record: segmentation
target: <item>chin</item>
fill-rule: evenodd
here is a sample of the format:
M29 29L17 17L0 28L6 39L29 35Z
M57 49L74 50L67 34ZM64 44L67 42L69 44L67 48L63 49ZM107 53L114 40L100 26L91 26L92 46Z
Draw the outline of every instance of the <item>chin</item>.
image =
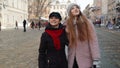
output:
M51 24L52 26L56 26L56 24Z

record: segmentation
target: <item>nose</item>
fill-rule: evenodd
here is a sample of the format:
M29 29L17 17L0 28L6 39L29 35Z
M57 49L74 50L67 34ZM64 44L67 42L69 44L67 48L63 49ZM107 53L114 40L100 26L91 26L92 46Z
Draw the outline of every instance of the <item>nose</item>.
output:
M57 18L53 18L53 21L57 20L55 19Z
M75 7L75 11L78 11L77 7L76 9Z
M55 21L55 19L52 20Z

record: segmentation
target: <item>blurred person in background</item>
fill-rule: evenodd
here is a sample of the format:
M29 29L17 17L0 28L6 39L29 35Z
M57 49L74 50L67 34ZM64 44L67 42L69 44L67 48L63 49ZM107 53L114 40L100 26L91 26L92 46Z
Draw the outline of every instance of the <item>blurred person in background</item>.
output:
M15 29L18 29L18 22L16 20L15 25Z
M1 30L1 20L0 22L0 32Z
M23 25L24 30L22 31L26 32L26 25L27 23L25 19L24 18Z

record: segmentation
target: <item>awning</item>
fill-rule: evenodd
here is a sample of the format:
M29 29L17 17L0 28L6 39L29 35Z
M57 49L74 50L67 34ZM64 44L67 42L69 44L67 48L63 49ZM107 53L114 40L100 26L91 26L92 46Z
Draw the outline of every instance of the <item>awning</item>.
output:
M48 20L48 18L41 17L40 19L43 20Z

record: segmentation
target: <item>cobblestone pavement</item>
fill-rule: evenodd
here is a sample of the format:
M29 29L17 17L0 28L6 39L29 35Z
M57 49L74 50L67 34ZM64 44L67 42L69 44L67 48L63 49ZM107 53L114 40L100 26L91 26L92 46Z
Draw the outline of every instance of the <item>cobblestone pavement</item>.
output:
M37 68L37 62L38 52L39 42L41 34L41 32L44 30L40 30L40 31L36 29L37 30L34 30L30 29L26 31L28 32L22 32L24 31L20 29L18 30L5 30L4 32L4 30L0 32L0 68Z
M120 32L119 32L115 30L110 30L103 28L97 28L97 33L100 47L101 55L101 68L120 68L120 41L119 43L120 39Z
M0 31L0 68L37 68L37 63L38 51L40 38L41 34L43 31L44 30L40 30L40 31L36 29L35 30L29 29L28 28L27 32L22 32L24 31L20 29L18 30L12 30L14 29L10 30ZM100 47L101 57L101 68L120 68L120 41L119 43L120 37L120 33L115 31L110 31L103 28L96 28L97 33Z

